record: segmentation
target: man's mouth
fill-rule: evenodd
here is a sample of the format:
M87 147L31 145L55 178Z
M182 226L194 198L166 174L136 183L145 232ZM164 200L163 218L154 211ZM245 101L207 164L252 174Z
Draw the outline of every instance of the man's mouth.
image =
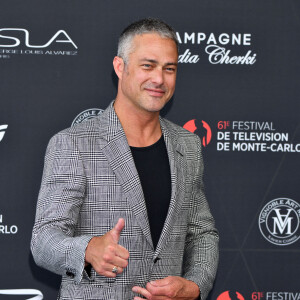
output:
M152 96L156 97L160 97L164 95L165 93L165 91L161 89L153 88L145 88L146 91Z

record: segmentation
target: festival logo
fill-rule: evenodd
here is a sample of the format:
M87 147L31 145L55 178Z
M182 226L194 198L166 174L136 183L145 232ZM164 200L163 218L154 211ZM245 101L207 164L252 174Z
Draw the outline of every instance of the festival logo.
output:
M300 205L295 201L291 199L287 198L277 198L267 203L263 208L259 216L259 228L261 232L265 239L271 243L276 245L283 246L289 245L296 242L300 237Z
M239 292L235 291L233 291L229 290L224 292L218 296L217 300L244 300L244 297Z
M256 292L252 292L249 296L247 295L246 294L246 299L259 300L299 300L300 298L300 294L299 292L295 292L277 291L276 292L272 291L263 291L265 292L259 291L254 291ZM243 295L238 292L229 290L224 292L218 296L217 300L243 300L245 299Z
M261 299L270 300L299 300L300 298L300 294L299 292L295 292L277 291L268 291L266 292L254 292L252 295L252 300L263 300Z
M5 133L5 131L8 127L8 125L0 125L0 143L4 137Z
M206 122L202 120L202 125L198 125L198 128L196 125L196 119L192 119L183 125L183 128L193 133L194 133L198 134L201 138L202 142L202 145L205 147L209 144L211 140L212 134L210 126Z
M90 119L99 115L103 112L103 110L98 108L91 108L93 109L88 109L84 111L77 115L73 121L71 126L75 126L73 125L78 124Z
M264 292L253 292L251 296L252 300L260 300L264 298Z
M276 128L273 122L267 121L239 121L235 120L233 121L227 120L225 121L218 121L216 125L217 129L216 135L217 143L217 151L254 152L276 152L280 153L285 152L296 153L300 153L300 143L290 141L291 137L290 132L283 132L277 129Z
M0 216L0 234L10 234L8 235L12 234L13 235L17 233L18 231L18 227L16 225L12 225L2 224L4 221L3 215L1 213Z
M210 143L212 136L212 131L210 125L215 130L216 146L216 151L233 152L263 152L261 153L270 152L280 153L284 152L295 153L300 153L300 143L296 141L291 142L291 136L289 132L283 132L277 129L276 128L273 122L267 121L238 121L222 120L218 121L214 124L209 124L202 120L201 126L196 119L192 119L184 124L183 127L189 131L197 134L201 137L203 146L205 147Z

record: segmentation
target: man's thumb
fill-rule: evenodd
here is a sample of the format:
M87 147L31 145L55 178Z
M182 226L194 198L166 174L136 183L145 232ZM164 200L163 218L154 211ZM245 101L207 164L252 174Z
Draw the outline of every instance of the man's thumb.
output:
M118 243L120 236L121 233L125 226L125 220L123 218L119 218L118 222L117 223L113 229L111 230L111 234L113 238L114 242Z

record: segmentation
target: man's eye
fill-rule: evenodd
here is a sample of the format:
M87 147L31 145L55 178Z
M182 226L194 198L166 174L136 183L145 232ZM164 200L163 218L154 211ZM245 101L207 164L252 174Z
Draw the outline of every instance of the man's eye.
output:
M151 66L150 64L143 64L143 67L148 68L152 67Z
M167 71L171 72L175 72L175 68L166 68Z

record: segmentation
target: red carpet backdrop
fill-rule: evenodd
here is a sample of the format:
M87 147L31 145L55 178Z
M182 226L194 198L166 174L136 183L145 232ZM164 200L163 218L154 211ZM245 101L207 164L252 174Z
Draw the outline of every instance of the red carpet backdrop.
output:
M50 138L58 131L101 113L116 95L117 78L113 72L112 60L115 55L119 33L132 21L150 16L163 19L175 28L180 44L179 69L175 94L162 113L168 119L199 135L202 140L206 172L205 177L206 193L220 233L220 261L217 279L208 299L295 300L300 299L299 271L300 267L300 186L299 182L300 154L300 62L300 2L295 0L249 0L245 1L227 0L152 1L136 0L90 0L40 1L2 0L0 8L0 185L1 189L0 216L1 274L0 299L56 299L60 277L36 266L30 252L30 241L46 146Z

